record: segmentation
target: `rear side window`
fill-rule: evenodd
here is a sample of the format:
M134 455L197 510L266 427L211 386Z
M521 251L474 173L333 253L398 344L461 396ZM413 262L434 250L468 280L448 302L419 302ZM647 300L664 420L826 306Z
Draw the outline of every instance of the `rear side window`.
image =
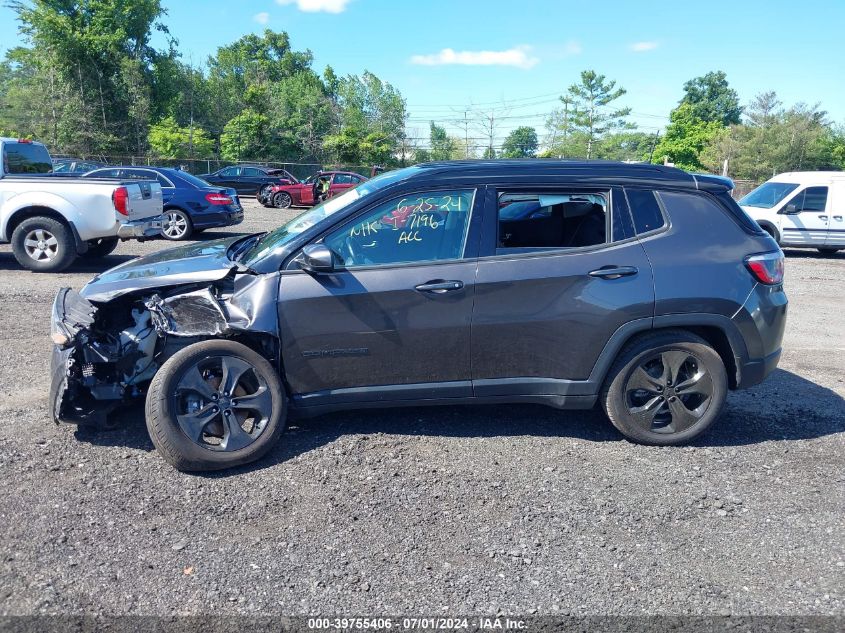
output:
M604 244L607 240L607 200L605 196L597 193L567 192L561 191L556 193L506 192L500 194L498 200L498 253L519 249L551 249L588 247Z
M348 174L335 174L334 180L334 184L351 184L352 182L351 176Z
M259 177L265 175L263 172L256 168L243 168L241 175L245 177Z
M3 172L10 174L36 174L51 173L53 169L49 154L44 146L39 144L10 142L2 145L3 157Z
M635 229L637 234L643 234L660 228L665 225L665 220L653 191L649 190L630 189L626 189L626 195L633 218Z

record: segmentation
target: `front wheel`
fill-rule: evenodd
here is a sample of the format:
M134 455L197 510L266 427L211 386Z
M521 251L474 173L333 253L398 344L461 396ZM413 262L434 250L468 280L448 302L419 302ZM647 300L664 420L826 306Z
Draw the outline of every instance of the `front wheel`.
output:
M65 269L77 258L77 252L73 236L69 228L64 224L55 219L47 217L33 217L25 220L15 228L11 239L14 256L20 265L29 270L36 272L57 272Z
M165 210L161 233L164 238L173 241L186 240L193 234L193 225L189 216L183 211L176 209Z
M167 360L152 380L146 399L146 424L154 444L166 461L178 469L185 471L218 470L245 464L259 459L271 449L283 432L287 415L286 397L277 373L267 360L249 348L237 342L222 340L212 340L189 345Z
M292 198L288 193L284 192L279 192L274 195L273 200L273 207L282 209L291 207L292 203Z
M726 369L719 355L704 339L684 331L667 331L650 334L638 339L624 349L609 373L601 398L604 409L611 422L629 440L650 445L677 445L687 442L705 431L720 414L725 402L728 388Z

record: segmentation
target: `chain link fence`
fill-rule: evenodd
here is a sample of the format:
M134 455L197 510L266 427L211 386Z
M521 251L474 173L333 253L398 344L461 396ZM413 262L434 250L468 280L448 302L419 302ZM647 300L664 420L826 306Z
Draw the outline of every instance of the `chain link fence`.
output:
M235 165L256 165L266 167L286 170L297 178L303 180L309 176L320 171L337 170L354 172L369 178L374 174L374 166L289 162L263 161L229 161L218 159L165 159L152 156L107 155L90 157L88 159L108 164L110 166L149 166L177 168L192 174L197 175L213 173L225 167ZM55 158L62 157L58 154Z

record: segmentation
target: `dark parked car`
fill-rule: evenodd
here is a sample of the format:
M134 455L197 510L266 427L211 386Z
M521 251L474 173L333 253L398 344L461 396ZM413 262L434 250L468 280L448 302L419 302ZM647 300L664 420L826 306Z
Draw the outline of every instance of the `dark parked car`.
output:
M292 206L312 206L318 202L321 195L323 181L328 180L328 198L333 197L368 180L365 176L353 172L339 171L327 171L314 174L301 183L275 185L271 187L263 200L258 196L263 205L278 208L288 208Z
M195 232L200 232L206 229L237 225L243 221L244 213L236 192L232 189L212 185L197 177L178 169L155 167L109 167L89 172L82 177L89 178L106 178L156 180L160 183L162 189L164 213L163 217L162 236L169 240L176 241L189 239Z
M274 231L183 247L131 261L98 276L78 293L64 288L54 303L52 403L55 419L84 424L106 424L108 414L122 404L146 398L146 421L153 441L168 462L183 470L220 469L259 458L280 438L287 418L358 407L458 403L539 403L562 409L585 409L599 403L618 430L632 441L661 445L684 444L701 433L720 415L728 390L756 385L775 369L780 356L787 306L782 284L783 255L775 242L735 204L724 181L661 166L594 162L534 161L431 163L386 173L308 211ZM505 211L517 202L535 204L545 212L512 218Z
M103 163L94 161L71 158L52 158L52 173L56 176L64 176L71 177L78 176L92 170L107 166Z
M299 181L286 170L259 166L229 166L210 174L201 175L200 178L212 184L233 188L241 195L265 195L271 185L295 183Z

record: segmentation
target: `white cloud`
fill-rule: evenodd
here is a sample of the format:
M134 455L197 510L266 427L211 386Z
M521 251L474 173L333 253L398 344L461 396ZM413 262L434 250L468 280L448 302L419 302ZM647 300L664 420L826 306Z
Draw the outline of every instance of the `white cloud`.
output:
M276 3L283 6L296 3L298 9L304 12L324 12L337 14L343 12L350 0L276 0Z
M655 41L642 41L634 43L630 46L630 50L634 52L645 52L653 50L657 48L659 44Z
M437 53L424 55L413 55L410 60L412 64L433 66L438 65L498 66L511 66L526 69L532 68L539 62L538 58L530 55L531 48L524 45L501 51L456 51L450 48L443 49Z
M253 16L253 20L259 24L265 25L269 23L270 17L269 13L265 12L259 12Z

